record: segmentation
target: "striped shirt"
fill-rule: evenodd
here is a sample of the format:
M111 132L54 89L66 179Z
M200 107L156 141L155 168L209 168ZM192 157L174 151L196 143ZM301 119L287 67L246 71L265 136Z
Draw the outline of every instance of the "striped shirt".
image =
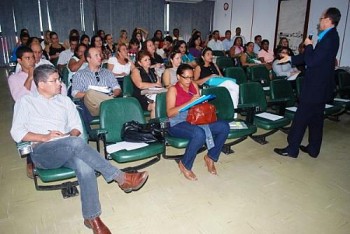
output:
M112 88L112 90L119 89L121 89L120 86L114 76L112 72L104 68L100 68L99 72L94 72L89 69L89 67L86 67L86 68L75 73L72 78L72 96L75 97L78 92L85 92L89 89L89 85L95 86L106 87Z

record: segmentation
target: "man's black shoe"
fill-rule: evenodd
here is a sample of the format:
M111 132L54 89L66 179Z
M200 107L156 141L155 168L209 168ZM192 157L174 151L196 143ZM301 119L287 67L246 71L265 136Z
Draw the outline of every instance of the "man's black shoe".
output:
M299 148L302 152L309 154L309 156L313 158L317 158L318 156L319 155L314 155L310 154L307 147L302 145L300 145Z
M297 158L297 156L291 155L287 152L286 148L276 148L275 147L274 152L282 156L292 157L293 158Z

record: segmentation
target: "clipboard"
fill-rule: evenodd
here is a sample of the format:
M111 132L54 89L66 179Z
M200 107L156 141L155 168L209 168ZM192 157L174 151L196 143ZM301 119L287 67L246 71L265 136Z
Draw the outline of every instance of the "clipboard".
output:
M206 101L211 100L216 98L216 95L210 94L208 95L204 95L192 102L188 104L179 110L179 112L183 112L196 105Z

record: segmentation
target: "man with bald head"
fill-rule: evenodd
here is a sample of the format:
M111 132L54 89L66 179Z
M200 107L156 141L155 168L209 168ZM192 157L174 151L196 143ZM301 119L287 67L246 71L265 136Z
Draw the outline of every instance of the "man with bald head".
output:
M72 96L76 98L82 99L85 105L89 111L92 116L99 116L99 107L101 102L108 99L119 96L121 94L121 90L120 86L114 76L112 72L107 69L101 67L102 60L102 56L100 52L97 48L92 47L87 49L84 54L85 58L88 63L88 67L75 73L72 78ZM111 92L107 94L93 89L93 86L101 87L105 87L111 90Z

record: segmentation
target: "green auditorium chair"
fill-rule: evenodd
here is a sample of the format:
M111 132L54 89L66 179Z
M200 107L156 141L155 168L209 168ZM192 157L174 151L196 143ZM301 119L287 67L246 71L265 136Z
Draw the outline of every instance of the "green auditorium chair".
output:
M220 70L224 73L227 68L235 66L234 65L233 60L229 57L223 56L219 56L218 58L217 56L216 63Z
M116 152L110 153L107 152L107 146L122 141L122 135L121 131L124 123L131 121L136 121L142 124L146 122L141 106L136 98L132 97L126 97L124 98L116 98L102 102L100 108L100 128L107 132L102 137L104 147L104 151L106 159L111 159L119 163L124 163L137 161L152 158L152 159L133 167L124 168L123 171L136 171L153 164L160 160L161 155L164 153L164 145L162 142L149 144L148 146L132 150L121 150Z
M229 154L234 152L231 147L232 146L241 142L249 136L253 134L257 131L257 127L255 125L243 120L234 119L234 109L232 100L230 95L227 89L223 87L211 87L203 90L202 93L204 95L214 94L217 97L209 102L216 107L217 115L218 119L223 120L230 122L234 122L236 126L244 126L240 129L236 128L237 129L231 129L227 138L228 140L235 139L235 140L224 144L222 150L225 154Z
M225 77L235 78L234 79L236 80L236 84L239 85L247 82L247 77L245 72L242 67L229 67L225 69Z
M254 82L242 84L240 86L240 102L239 107L255 107L254 116L247 115L248 122L253 123L259 128L269 131L265 133L260 135L251 135L250 137L257 142L261 144L267 144L266 137L271 135L279 130L285 132L285 127L290 124L290 119L283 117L286 100L280 100L270 103L273 105L280 105L280 111L277 115L273 113L266 112L267 110L267 104L266 97L264 93L263 88L260 83ZM273 114L272 118L276 118L274 120L261 116L262 115L269 115Z

